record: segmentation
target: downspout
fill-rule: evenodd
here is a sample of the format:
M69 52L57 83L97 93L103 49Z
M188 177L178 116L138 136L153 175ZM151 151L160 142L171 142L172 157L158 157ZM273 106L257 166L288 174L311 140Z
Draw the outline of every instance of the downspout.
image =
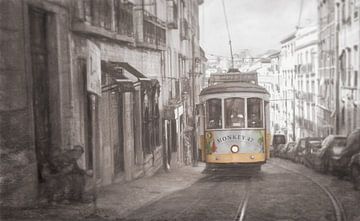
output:
M336 2L335 7L335 114L335 134L339 134L340 130L340 118L339 114L340 110L340 105L339 101L340 97L339 91L340 93L340 88L339 90L340 85L339 80L340 80L339 63L338 55L339 51L339 2Z

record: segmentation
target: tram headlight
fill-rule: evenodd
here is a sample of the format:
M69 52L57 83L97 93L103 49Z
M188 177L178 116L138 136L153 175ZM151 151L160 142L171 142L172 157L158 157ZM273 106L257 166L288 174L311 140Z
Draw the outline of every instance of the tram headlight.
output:
M239 147L237 145L233 145L232 147L231 145L231 152L233 153L237 153L239 151Z
M252 155L251 154L250 159L254 160L256 158L254 157L256 156Z

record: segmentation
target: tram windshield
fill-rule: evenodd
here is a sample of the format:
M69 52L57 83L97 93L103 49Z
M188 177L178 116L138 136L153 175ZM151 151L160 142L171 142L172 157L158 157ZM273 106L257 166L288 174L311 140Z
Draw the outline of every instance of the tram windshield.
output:
M228 98L225 98L222 104L222 99L218 98L213 98L206 101L206 129L244 128L264 128L264 103L263 99L254 97L250 98L232 97ZM222 111L224 111L224 117L223 115ZM224 122L224 128L223 125L223 120ZM221 106L224 105L224 107Z
M247 108L248 124L248 128L262 128L263 126L263 108L262 99L258 98L248 98L247 101Z
M207 109L207 128L210 129L217 129L222 128L222 110L221 99L210 99L206 101Z
M244 128L245 126L245 102L243 98L227 98L229 99L225 99L225 127L228 128Z

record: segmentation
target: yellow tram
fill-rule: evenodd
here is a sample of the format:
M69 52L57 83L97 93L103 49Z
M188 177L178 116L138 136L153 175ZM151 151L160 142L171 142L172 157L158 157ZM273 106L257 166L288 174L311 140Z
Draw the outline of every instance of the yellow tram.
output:
M266 89L254 83L239 81L234 81L233 79L229 82L223 82L212 85L202 90L200 94L200 100L201 104L200 113L200 132L202 160L206 162L208 166L239 165L244 164L249 165L260 166L266 162L270 155L269 150L271 135L270 136L269 101L269 94Z

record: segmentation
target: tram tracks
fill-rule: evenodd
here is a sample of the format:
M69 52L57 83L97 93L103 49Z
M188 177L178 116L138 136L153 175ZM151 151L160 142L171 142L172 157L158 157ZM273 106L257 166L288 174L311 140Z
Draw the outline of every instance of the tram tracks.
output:
M238 221L244 221L245 219L245 215L248 203L249 198L249 194L248 191L246 191L244 196L242 200L239 205L238 209L236 213L235 219L233 220Z
M287 171L305 178L315 184L327 195L331 202L333 206L335 214L336 220L337 221L347 221L347 219L346 214L341 202L337 199L335 195L326 187L312 178L308 176L307 176L300 172L296 170L290 169L283 166L271 163L268 162L269 165L280 168Z
M245 181L244 195L241 200L235 215L234 220L237 221L244 221L248 205L250 193L250 189L252 176L250 176L249 175L248 180Z
M205 217L198 217L203 209L206 214L208 208L206 207L202 208L202 206L207 206L219 201L217 194L209 194L208 192L209 188L210 190L216 193L223 191L222 188L225 188L222 184L233 181L235 176L230 176L222 175L217 173L208 176L202 179L200 183L208 183L212 184L202 191L204 192L199 193L198 197L187 203L187 206L186 206L178 212L172 216L171 220L185 219L188 220L200 220Z

